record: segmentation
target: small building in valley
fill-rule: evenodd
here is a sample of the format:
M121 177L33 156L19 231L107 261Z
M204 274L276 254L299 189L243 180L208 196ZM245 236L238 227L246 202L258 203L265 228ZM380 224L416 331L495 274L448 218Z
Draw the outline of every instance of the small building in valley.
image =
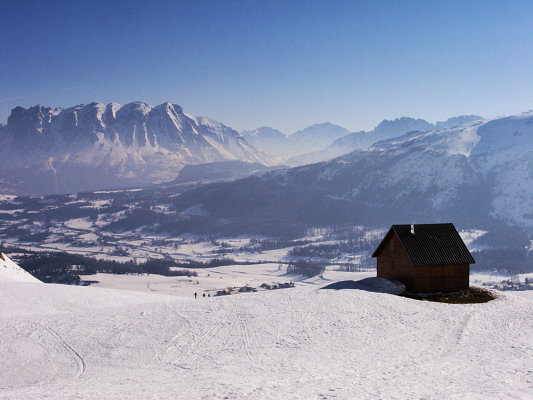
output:
M407 291L413 293L446 293L462 291L469 289L469 268L475 261L452 223L435 224L393 225L383 239L372 255L377 258L377 276L400 281L405 284Z

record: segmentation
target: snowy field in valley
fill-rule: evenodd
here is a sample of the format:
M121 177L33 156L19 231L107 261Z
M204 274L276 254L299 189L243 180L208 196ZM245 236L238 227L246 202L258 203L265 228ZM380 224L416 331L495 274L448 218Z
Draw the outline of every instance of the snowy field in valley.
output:
M90 286L117 289L122 289L190 297L196 292L200 296L205 293L213 296L217 291L229 288L248 286L259 288L263 283L270 284L293 282L298 286L324 286L334 281L353 279L357 280L376 275L375 270L368 272L345 272L328 269L320 276L309 278L286 274L286 266L280 267L278 263L267 263L263 264L221 266L214 268L198 268L189 270L197 272L197 277L178 276L173 277L151 274L129 275L121 275L101 273L82 276L82 279L90 281L99 281Z
M236 288L247 286L258 288L264 283L269 284L276 284L294 282L296 286L309 286L322 287L334 282L345 280L358 280L377 275L375 269L371 269L367 272L348 272L335 270L336 266L328 266L321 276L307 277L286 274L286 266L281 266L277 263L265 263L263 264L221 266L213 268L191 268L190 270L197 273L198 277L176 276L165 276L153 274L136 274L122 275L103 273L81 276L85 280L95 282L90 285L96 287L137 291L188 297L192 297L195 292L200 296L204 294L213 296L216 292L228 288ZM472 273L470 277L470 285L480 286L484 283L494 284L512 278L511 276L495 275ZM522 291L505 291L510 294L533 299L533 290L524 290ZM533 274L516 275L515 278L523 282L526 277L533 278Z
M71 220L59 231L40 244L19 242L17 238L6 238L3 244L32 251L45 252L49 251L64 252L103 259L124 262L134 259L139 262L144 262L150 259L158 259L169 258L183 261L193 259L206 262L216 258L228 257L240 262L268 262L287 261L289 252L295 247L293 246L257 251L242 249L251 242L249 238L223 238L216 241L194 238L171 238L167 236L161 236L101 233L95 228L84 230L79 229L73 230L72 226L82 226L88 222L82 218L81 222ZM361 251L341 254L334 260L326 260L338 264L353 263L358 264L367 252ZM325 239L321 236L300 238L316 245L333 244L339 242ZM103 237L112 244L97 245L98 237ZM67 236L74 244L65 240Z
M503 293L495 300L486 304L456 305L424 302L385 294L354 290L318 290L325 280L299 282L295 288L202 299L93 287L79 287L26 282L9 266L1 265L0 272L0 399L70 398L103 399L146 398L165 399L530 399L533 395L533 301Z

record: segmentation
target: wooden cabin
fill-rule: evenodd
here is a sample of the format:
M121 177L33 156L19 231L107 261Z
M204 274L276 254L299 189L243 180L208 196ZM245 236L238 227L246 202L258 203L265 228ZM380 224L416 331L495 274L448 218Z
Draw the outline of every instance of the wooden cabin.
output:
M469 289L469 268L475 261L452 223L436 224L392 225L383 239L372 255L377 258L377 276L400 281L406 285L406 291L413 293L446 293L462 291Z

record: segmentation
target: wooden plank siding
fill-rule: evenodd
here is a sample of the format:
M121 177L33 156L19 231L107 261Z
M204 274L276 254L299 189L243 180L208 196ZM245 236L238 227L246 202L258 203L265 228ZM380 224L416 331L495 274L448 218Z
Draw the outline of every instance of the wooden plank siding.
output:
M399 280L408 287L409 287L415 284L414 270L410 261L403 249L400 241L395 234L391 234L389 239L385 244L377 260L377 276L389 279Z
M414 292L421 293L448 292L455 292L469 289L469 264L447 264L445 265L422 265L413 267L415 279L412 288L407 290Z
M470 265L468 263L456 264L430 265L420 265L414 266L409 259L399 239L395 233L391 231L389 236L381 249L377 258L377 276L400 281L406 285L406 290L413 293L455 292L469 289L469 269Z

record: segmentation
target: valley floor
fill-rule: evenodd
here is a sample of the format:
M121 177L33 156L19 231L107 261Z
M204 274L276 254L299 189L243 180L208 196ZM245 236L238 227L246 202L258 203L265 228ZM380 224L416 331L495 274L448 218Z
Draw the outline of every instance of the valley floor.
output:
M79 287L34 283L0 282L0 399L73 398L126 399L139 398L162 399L526 399L533 398L533 301L505 294L486 304L456 305L424 302L385 294L353 290L319 290L317 285L300 285L295 288L197 300L175 296L91 287Z
M247 286L258 288L264 283L269 284L277 284L291 282L295 282L300 286L311 286L320 287L336 281L345 280L356 280L376 276L376 270L369 268L369 272L347 272L333 270L334 266L328 267L321 276L307 278L300 275L287 275L285 266L278 263L262 263L249 265L232 265L209 268L190 268L199 275L195 277L180 276L172 277L153 274L122 275L103 273L81 276L83 280L99 282L90 285L96 287L131 290L187 297L192 297L196 292L200 297L204 294L212 296L226 288L236 288Z

